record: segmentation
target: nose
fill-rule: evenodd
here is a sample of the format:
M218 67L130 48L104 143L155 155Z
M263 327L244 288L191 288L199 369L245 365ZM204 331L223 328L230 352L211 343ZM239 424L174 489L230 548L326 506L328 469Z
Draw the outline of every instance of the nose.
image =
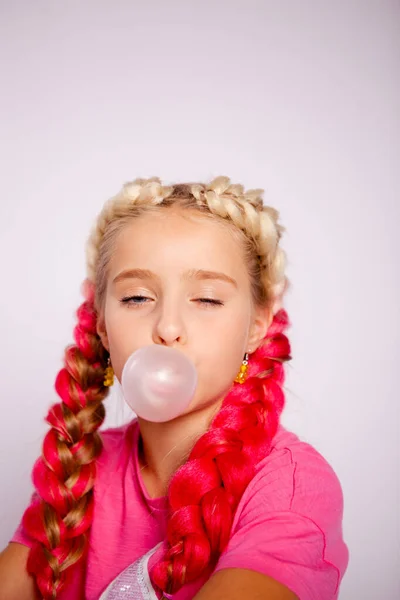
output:
M154 343L168 346L172 346L176 344L185 344L187 339L186 331L183 319L182 311L175 300L171 299L168 301L163 301L159 306L159 311L154 326L152 339Z

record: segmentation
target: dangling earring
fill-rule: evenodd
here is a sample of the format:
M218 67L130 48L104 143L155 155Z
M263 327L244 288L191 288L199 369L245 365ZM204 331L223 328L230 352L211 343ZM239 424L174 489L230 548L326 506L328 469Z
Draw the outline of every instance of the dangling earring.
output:
M108 360L108 364L105 371L104 381L103 383L105 387L108 387L113 385L114 381L114 373L113 368L111 365L111 361L109 356Z
M242 384L244 383L247 377L248 365L249 354L246 352L244 356L240 370L234 381L237 383Z

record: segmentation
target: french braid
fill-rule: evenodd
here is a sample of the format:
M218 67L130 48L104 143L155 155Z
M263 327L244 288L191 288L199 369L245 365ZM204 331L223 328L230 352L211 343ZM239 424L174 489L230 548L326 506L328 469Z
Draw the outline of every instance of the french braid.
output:
M95 461L101 451L101 436L97 431L104 418L103 401L109 390L102 384L108 355L96 332L97 317L104 304L109 262L119 233L130 220L145 212L175 205L200 211L206 216L225 222L236 232L241 232L241 240L245 243L255 302L273 305L275 315L263 344L251 356L248 379L244 385L234 385L226 397L210 428L196 443L187 462L172 477L168 492L170 512L167 530L167 552L151 572L152 582L167 594L175 593L184 583L194 580L206 569L212 567L227 544L235 510L244 490L253 476L257 462L267 455L284 405L282 386L284 380L283 363L291 358L289 343L283 332L288 325L287 313L281 309L279 300L287 286L285 274L285 254L278 244L284 228L278 223L279 214L274 208L262 205L262 190L244 190L243 186L231 183L227 177L219 177L207 184L179 184L163 186L159 178L137 179L124 185L120 193L105 203L87 242L87 278L84 290L86 300L78 310L78 322L74 334L76 345L65 350L65 366L58 374L55 385L62 402L50 408L46 421L52 426L44 440L42 457L34 464L33 479L39 497L25 512L24 525L35 542L28 559L28 570L35 575L40 591L45 599L54 598L67 583L72 567L85 556L93 508L93 487L95 479Z

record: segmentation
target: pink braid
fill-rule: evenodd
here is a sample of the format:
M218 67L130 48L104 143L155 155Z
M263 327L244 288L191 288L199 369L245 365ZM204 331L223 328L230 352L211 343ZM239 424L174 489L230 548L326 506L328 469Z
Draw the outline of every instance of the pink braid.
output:
M287 313L282 309L275 316L263 344L251 357L247 381L241 385L235 384L225 398L221 409L214 419L209 429L196 443L187 462L175 474L171 480L168 493L171 514L167 526L167 551L161 561L154 566L151 572L152 581L167 595L175 593L186 583L194 580L207 569L211 569L228 543L234 514L245 489L255 474L256 464L269 453L284 405L284 394L282 388L284 377L283 363L291 359L289 341L283 332L289 325Z
M96 315L94 307L94 288L88 284L83 288L87 300L77 309L78 323L74 330L75 346L68 347L65 352L65 366L58 374L54 386L61 399L61 403L51 406L46 419L51 428L44 438L42 454L33 467L32 479L39 496L24 513L23 524L29 536L35 540L29 554L27 566L28 572L34 575L39 589L45 600L53 599L67 583L71 574L71 566L84 558L87 547L87 533L92 521L93 505L93 488L95 477L95 461L102 448L101 440L97 430L104 418L104 408L102 401L107 393L103 383L105 361L101 344L96 332Z

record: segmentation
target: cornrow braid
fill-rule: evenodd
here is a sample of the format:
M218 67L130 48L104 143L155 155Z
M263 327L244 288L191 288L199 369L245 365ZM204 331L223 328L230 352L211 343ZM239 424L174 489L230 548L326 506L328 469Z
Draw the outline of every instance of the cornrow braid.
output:
M96 280L98 261L98 257L106 231L112 221L129 216L135 216L138 212L135 213L135 209L153 207L159 205L173 192L173 186L162 186L160 179L156 177L152 178L144 179L139 178L125 184L117 195L108 200L100 213L89 237L86 248L87 275L89 280L94 283Z
M118 194L106 202L89 237L86 249L88 280L99 283L98 271L105 273L107 263L110 257L105 252L103 262L98 260L105 242L107 243L107 230L111 229L111 236L115 233L110 225L120 220L122 226L125 220L139 215L144 211L160 206L168 206L181 198L185 199L184 206L202 209L211 214L231 223L251 241L257 249L258 260L261 270L260 276L266 289L271 297L281 296L289 284L285 276L286 255L279 242L285 229L278 221L279 215L278 211L272 207L263 204L263 189L252 189L245 191L241 184L231 184L228 177L221 176L214 179L209 183L179 184L164 186L159 178L137 179L126 183ZM99 308L100 296L104 295L105 280L96 286L95 307Z
M277 246L285 229L278 221L279 213L274 208L263 205L262 195L263 189L253 189L245 192L242 185L231 185L228 177L218 177L207 186L202 184L192 185L191 191L199 206L206 204L211 212L224 219L228 219L249 238L257 245L261 268L265 270L273 267L269 256L277 254L275 267L277 273L268 273L275 278L274 283L280 284L286 263L284 251Z

